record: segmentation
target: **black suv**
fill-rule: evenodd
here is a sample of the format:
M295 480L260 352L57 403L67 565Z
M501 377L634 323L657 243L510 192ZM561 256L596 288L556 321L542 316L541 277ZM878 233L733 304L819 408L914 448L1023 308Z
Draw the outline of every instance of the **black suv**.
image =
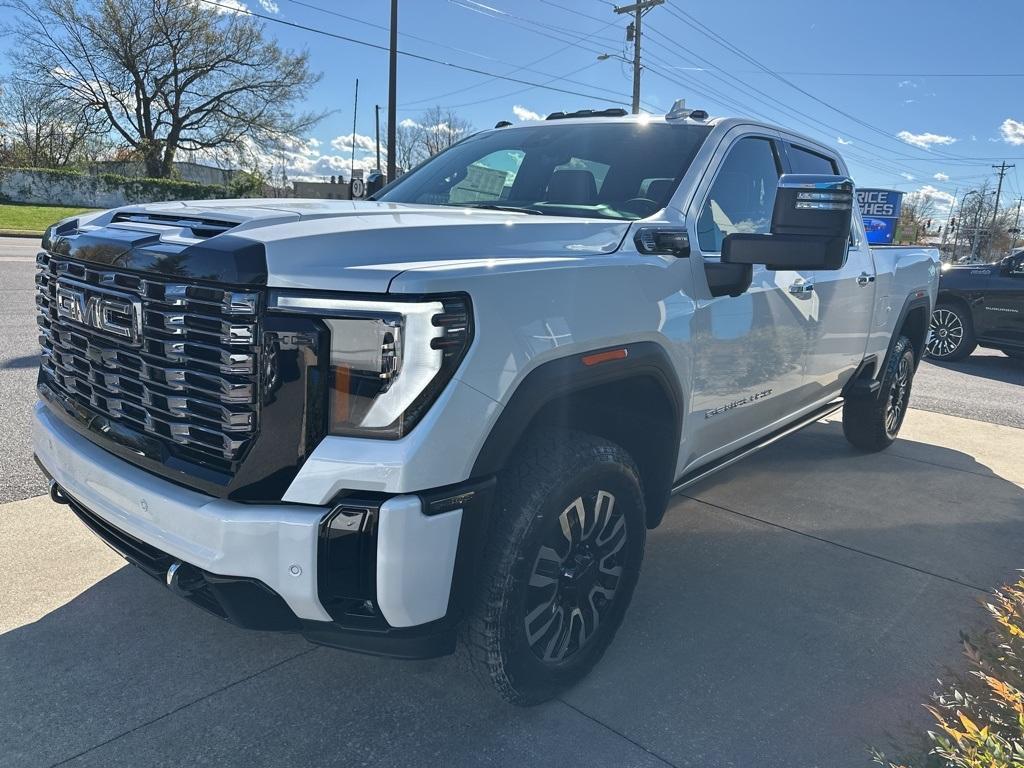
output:
M1024 359L1024 249L1020 249L996 264L944 266L941 274L938 300L932 316L927 350L931 357L942 360L958 360L969 356L977 346L997 349L1014 358Z

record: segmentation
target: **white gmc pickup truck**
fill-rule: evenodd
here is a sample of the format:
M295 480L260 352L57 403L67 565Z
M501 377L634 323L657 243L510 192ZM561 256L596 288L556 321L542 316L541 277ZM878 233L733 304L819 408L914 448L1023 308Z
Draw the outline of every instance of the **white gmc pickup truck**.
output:
M550 698L588 673L612 641L640 575L646 531L659 525L672 493L841 407L846 438L868 452L889 446L900 430L938 287L936 251L869 247L844 163L833 149L779 127L678 109L663 117L632 117L615 110L567 114L477 133L361 202L269 199L139 205L68 219L48 229L38 257L38 309L42 352L33 446L52 493L110 546L188 601L242 627L299 632L314 642L412 659L452 653L459 637L504 698L524 705Z

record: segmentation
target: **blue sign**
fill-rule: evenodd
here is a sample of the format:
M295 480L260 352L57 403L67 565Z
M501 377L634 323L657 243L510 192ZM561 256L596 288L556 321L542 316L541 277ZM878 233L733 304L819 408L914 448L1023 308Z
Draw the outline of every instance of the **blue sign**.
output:
M895 190L867 189L857 189L858 204L864 221L868 242L872 244L893 244L896 232L896 225L900 215L903 193Z

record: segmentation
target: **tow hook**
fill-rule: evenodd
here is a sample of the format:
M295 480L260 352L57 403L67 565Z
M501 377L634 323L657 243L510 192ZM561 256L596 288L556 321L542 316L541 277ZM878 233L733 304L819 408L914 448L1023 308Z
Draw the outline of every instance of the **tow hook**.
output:
M166 584L170 590L182 596L188 596L205 585L205 581L200 571L191 566L180 561L176 561L169 567L165 577Z
M49 482L49 494L52 501L58 504L66 505L70 502L54 479Z

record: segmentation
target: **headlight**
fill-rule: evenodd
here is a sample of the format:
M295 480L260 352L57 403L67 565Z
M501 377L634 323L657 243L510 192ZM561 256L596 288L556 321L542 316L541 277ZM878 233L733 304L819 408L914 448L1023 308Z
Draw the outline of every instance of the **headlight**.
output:
M330 331L329 390L329 429L330 434L388 438L399 438L411 429L448 383L469 346L472 334L469 298L454 296L432 297L408 301L359 299L311 292L271 291L269 310L314 316L322 319Z

